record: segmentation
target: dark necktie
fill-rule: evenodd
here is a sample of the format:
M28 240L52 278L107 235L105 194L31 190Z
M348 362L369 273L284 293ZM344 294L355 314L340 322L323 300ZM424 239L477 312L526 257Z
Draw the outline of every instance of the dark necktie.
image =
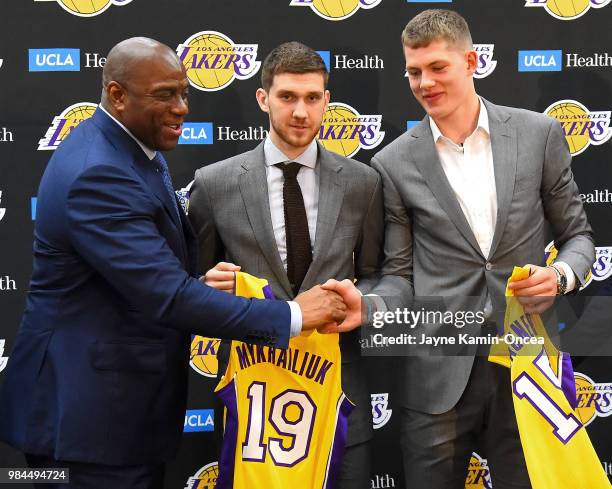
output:
M286 236L287 264L287 273L293 292L297 294L312 260L312 254L307 217L301 189L297 180L297 175L302 165L295 162L278 165L284 175L283 194L283 200Z
M161 152L157 151L152 161L157 164L162 177L163 182L166 189L172 202L178 218L180 223L180 215L171 179L169 172L167 163Z

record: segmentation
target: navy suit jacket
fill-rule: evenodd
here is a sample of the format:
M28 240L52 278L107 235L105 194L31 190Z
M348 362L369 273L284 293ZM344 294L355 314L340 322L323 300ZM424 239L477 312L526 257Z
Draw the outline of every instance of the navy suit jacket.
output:
M191 333L286 348L289 336L290 310L286 302L241 299L205 286L195 278L197 250L193 233L181 209L180 220L159 172L135 141L100 109L93 116L76 127L51 158L43 176L39 191L35 232L33 271L26 308L12 351L0 399L0 438L25 452L52 456L57 459L115 465L130 465L164 461L176 453L184 421L190 340Z

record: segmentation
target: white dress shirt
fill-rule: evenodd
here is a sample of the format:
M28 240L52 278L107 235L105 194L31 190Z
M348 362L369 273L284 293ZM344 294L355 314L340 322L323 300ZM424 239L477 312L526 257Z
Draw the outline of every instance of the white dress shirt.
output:
M303 153L294 159L290 159L279 149L275 145L269 137L264 141L264 150L270 212L275 240L285 271L287 267L286 231L284 214L283 193L284 177L281 169L276 165L291 161L299 163L303 166L297 175L297 179L302 193L308 224L311 246L314 246L318 211L318 199L319 191L317 162L318 148L314 139Z
M489 257L497 216L497 195L488 114L484 104L480 98L479 115L476 128L465 140L462 145L458 145L442 134L433 119L429 119L435 145L444 172L479 245L484 257ZM567 280L567 292L573 290L576 282L574 273L569 265L564 262L554 262L564 270ZM519 266L524 264L515 264Z

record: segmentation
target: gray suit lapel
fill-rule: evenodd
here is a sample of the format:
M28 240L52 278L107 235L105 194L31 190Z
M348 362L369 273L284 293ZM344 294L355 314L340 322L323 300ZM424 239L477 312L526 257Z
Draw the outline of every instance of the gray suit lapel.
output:
M482 252L470 227L443 169L436 150L429 122L429 118L425 117L413 132L412 137L418 139L417 144L411 144L409 151L410 157L413 159L435 197L440 205L465 239L474 249L478 253L482 256Z
M339 214L342 206L345 190L345 183L341 177L342 164L333 158L334 157L318 143L319 188L318 211L312 262L301 286L301 290L306 290L315 285L315 279L318 275L321 262L331 244Z
M252 230L264 256L284 290L289 296L293 295L276 243L273 230L269 205L268 188L266 176L265 161L262 143L252 151L246 154L242 166L242 171L239 175L239 186Z
M489 256L493 256L503 234L507 220L514 189L517 165L518 140L515 128L509 123L510 115L501 108L485 101L489 119L497 198L498 207L497 212L496 225Z

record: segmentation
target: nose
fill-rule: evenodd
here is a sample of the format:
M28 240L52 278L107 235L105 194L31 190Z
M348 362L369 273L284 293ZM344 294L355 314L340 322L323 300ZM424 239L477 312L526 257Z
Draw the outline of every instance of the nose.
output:
M420 87L422 89L427 89L432 88L435 84L435 82L429 75L426 71L421 72Z
M303 100L298 100L295 105L293 111L293 117L297 119L305 119L307 116L306 106Z
M172 111L175 115L184 116L188 114L189 112L187 99L185 97L184 99L182 95L178 95L178 100L174 103L172 107Z

